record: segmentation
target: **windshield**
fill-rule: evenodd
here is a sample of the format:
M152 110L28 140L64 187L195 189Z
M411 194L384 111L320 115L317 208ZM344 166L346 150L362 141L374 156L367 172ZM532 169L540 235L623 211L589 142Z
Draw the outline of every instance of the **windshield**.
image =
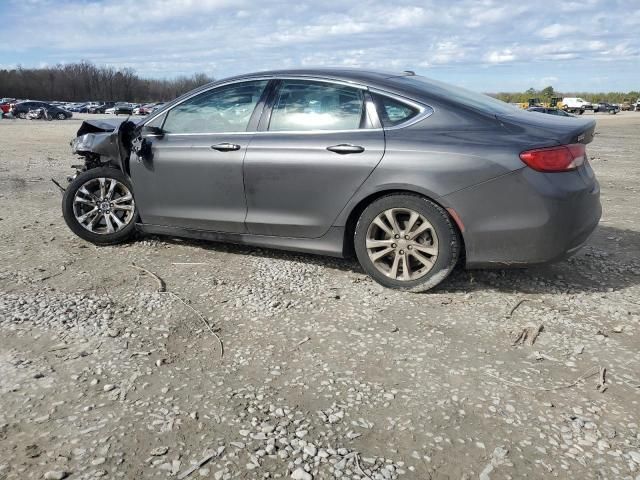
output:
M417 75L415 76L405 76L397 78L400 81L408 84L429 94L447 99L485 113L494 114L512 114L514 110L513 106L505 102L496 99L492 97L448 84Z

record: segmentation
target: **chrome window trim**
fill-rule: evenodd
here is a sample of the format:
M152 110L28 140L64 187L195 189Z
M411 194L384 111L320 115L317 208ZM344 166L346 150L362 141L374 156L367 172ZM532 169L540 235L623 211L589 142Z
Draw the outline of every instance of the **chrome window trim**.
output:
M327 134L338 133L361 132L371 132L382 131L385 129L379 128L371 128L367 129L336 130L311 130L289 131L258 131L236 132L220 132L186 133L174 133L172 134L168 133L162 136L187 136L210 135L241 135L245 134L250 135L277 134ZM144 135L148 137L152 135Z
M392 98L419 110L418 114L405 122L391 127L384 128L333 130L271 131L267 130L261 131L217 132L185 133L168 133L163 136L185 136L208 135L273 134L306 134L364 132L370 132L396 130L410 126L432 115L435 111L433 107L418 102L412 99L374 87L369 87L360 83L312 75L257 75L226 81L197 91L166 109L159 112L144 121L141 126L151 122L161 115L166 114L172 109L193 97L211 90L235 84L264 80L307 80L325 83L332 83L356 88Z

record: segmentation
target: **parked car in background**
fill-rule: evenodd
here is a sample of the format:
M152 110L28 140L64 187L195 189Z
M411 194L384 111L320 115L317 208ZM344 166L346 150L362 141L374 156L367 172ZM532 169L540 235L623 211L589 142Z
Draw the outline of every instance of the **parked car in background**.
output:
M80 112L81 113L94 113L93 111L98 108L102 105L100 102L90 102L83 106L83 107Z
M522 266L559 260L577 251L597 226L601 213L598 183L588 161L585 145L592 141L596 122L591 119L541 115L516 109L496 99L405 72L397 74L347 69L311 69L264 72L222 80L193 90L140 121L101 120L84 122L71 146L74 153L86 159L66 188L62 201L64 218L73 233L95 244L117 244L130 238L136 231L190 237L338 256L355 254L366 273L386 287L415 291L426 291L444 280L462 258L468 268L484 266Z
M89 105L89 102L79 102L81 103L76 102L71 104L66 107L68 111L72 112L81 113L86 113L87 111L87 105Z
M583 114L585 110L589 110L593 108L592 103L578 97L565 97L562 101L563 107L567 112L578 114Z
M9 113L11 109L11 105L15 102L15 99L9 98L2 98L0 101L0 114L4 115Z
M618 106L604 102L599 102L595 104L594 105L594 113L601 113L616 114L620 111L619 110Z
M29 111L34 109L48 107L50 106L46 102L40 101L28 100L26 101L18 102L12 105L11 111L14 116L19 118L26 119Z
M105 113L109 114L122 115L133 115L133 108L131 104L124 102L117 102L114 106L105 110Z
M528 111L533 112L543 113L553 115L567 117L573 117L575 116L561 109L556 108L538 107L532 107L527 109Z
M161 104L155 103L149 103L147 104L139 105L134 108L133 113L136 115L147 115L151 113L156 109L158 105L162 105Z
M150 113L152 113L159 109L160 108L164 105L164 102L157 102L159 103L151 104Z
M633 110L634 106L631 102L631 100L629 99L624 99L622 103L620 105L620 110L623 111L628 111Z
M144 105L138 105L133 108L133 114L136 115L147 115L148 113L149 112L145 109Z
M636 111L640 111L640 98L638 98L635 103L634 106L634 110Z
M46 116L53 119L64 120L72 117L72 112L69 111L57 106L40 101L27 101L14 104L12 111L14 116L25 119L28 115L29 111L33 110L42 109L46 110Z
M89 113L98 114L104 114L107 109L112 108L115 106L115 102L100 102L100 103L93 107L89 109Z
M41 107L46 111L45 113L48 117L52 119L63 120L72 118L73 113L58 106L49 105L48 107Z

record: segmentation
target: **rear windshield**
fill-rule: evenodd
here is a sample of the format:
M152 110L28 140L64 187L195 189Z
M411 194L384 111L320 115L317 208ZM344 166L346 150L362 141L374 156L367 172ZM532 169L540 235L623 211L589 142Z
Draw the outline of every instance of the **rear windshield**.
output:
M509 104L486 95L475 92L463 88L415 75L417 76L410 76L396 77L401 82L421 90L430 95L447 99L485 113L494 114L511 114L518 108Z

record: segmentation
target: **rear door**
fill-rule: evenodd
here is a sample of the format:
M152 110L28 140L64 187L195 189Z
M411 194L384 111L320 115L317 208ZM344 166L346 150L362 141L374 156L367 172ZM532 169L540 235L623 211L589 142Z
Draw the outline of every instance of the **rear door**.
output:
M276 87L262 117L259 130L248 147L244 167L247 207L246 226L251 234L293 237L319 237L327 232L342 209L380 161L384 153L384 133L377 121L375 108L365 87L329 81L302 79L281 79Z
M143 135L151 145L151 155L144 159L134 156L130 164L135 198L143 223L192 229L236 233L246 232L244 222L246 214L243 174L243 160L260 112L254 115L258 105L263 105L268 80L256 80L230 84L205 91L178 104L159 117L150 119L144 126L160 127L161 131L155 132L148 128L143 129Z

